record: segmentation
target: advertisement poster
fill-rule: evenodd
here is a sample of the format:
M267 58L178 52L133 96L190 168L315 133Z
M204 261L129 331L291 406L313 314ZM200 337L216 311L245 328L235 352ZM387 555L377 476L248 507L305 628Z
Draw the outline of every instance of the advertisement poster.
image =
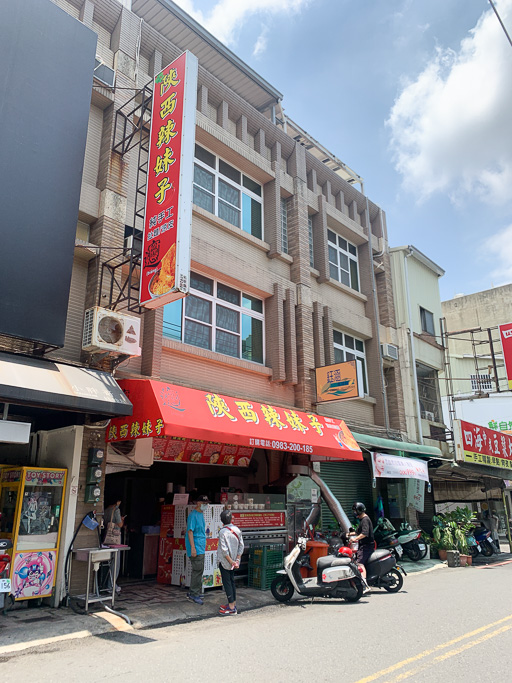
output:
M454 420L454 435L456 460L506 469L512 469L512 436L498 431L460 420Z
M508 323L499 326L500 337L501 341L505 366L508 383L508 388L512 390L512 323Z
M372 459L373 474L374 478L394 478L417 479L429 482L428 467L427 462L414 459L373 452Z
M278 511L267 511L263 512L232 512L232 522L241 529L252 528L263 528L284 527L286 524L286 513Z
M344 362L327 366L320 367L315 369L317 400L319 402L326 402L344 400L350 400L364 397L364 392L362 362L355 360L351 360Z
M417 479L408 479L406 484L407 498L406 502L407 506L411 505L413 507L420 513L424 513L425 489L425 481Z
M197 58L187 51L157 74L154 80L144 223L140 291L140 304L148 308L156 308L185 295L189 289L192 206L192 188L198 65Z

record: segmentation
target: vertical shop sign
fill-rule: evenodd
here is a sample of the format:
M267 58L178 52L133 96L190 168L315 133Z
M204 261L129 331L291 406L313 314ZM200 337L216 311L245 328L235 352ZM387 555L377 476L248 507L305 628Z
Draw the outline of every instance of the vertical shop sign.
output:
M499 325L500 336L502 347L508 384L508 388L512 390L512 323Z
M140 288L140 304L148 308L156 308L184 296L189 289L192 206L192 189L198 61L192 53L187 51L156 75L154 80L147 178Z

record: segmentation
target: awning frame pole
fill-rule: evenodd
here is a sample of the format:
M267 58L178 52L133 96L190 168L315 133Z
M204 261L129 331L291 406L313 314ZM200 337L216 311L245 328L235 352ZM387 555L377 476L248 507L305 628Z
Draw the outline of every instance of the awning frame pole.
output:
M512 553L512 541L510 525L509 518L509 508L507 505L506 493L503 489L502 495L505 513L506 522L507 530L507 534L510 552Z
M5 402L7 403L4 403L2 420L6 421L8 417L9 405L9 403Z

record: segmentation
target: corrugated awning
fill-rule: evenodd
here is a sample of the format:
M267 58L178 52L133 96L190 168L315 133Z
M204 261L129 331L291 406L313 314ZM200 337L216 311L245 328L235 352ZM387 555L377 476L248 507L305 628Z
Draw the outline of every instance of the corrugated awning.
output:
M358 444L369 447L377 450L381 449L390 450L396 453L403 453L414 454L419 456L444 459L441 450L436 447L420 444L399 441L352 432L353 435Z
M151 380L127 380L120 380L120 385L134 406L133 416L127 420L115 419L110 424L107 441L119 441L151 437L196 440L200 442L226 443L251 448L265 448L326 457L338 460L362 460L362 453L347 427L342 420L256 402L248 399L240 399Z
M132 405L112 376L105 372L58 363L43 359L18 356L0 353L0 402L30 405L53 409L67 410L108 416L131 415Z

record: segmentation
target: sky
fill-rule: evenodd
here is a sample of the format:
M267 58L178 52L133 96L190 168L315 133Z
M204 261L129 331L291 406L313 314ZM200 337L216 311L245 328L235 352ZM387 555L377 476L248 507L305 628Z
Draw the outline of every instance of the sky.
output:
M283 94L283 105L286 114L363 178L367 196L386 211L390 247L413 244L446 271L439 284L443 301L461 293L469 294L512 282L512 48L487 0L173 0ZM512 0L496 0L495 4L508 32L512 37Z

